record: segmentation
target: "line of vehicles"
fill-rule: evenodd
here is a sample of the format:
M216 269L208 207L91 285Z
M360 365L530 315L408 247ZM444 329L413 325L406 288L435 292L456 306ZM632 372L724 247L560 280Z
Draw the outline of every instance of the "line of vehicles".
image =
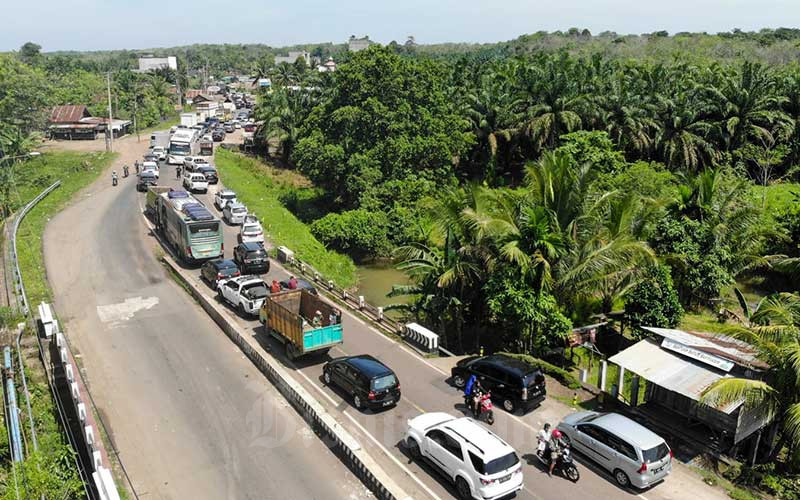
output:
M283 344L286 357L291 360L304 356L322 356L343 342L341 312L320 297L312 284L293 278L269 284L260 276L270 271L270 260L265 248L263 229L259 221L229 188L215 192L213 203L221 218L193 195L192 191L206 191L187 181L184 171L183 190L153 185L146 188L146 212L175 253L188 264L200 264L200 277L218 294L220 301L228 304L245 318L257 317L265 334ZM483 388L472 417L458 417L442 412L428 412L408 420L403 443L411 458L429 463L451 482L460 498L495 499L506 497L524 488L521 459L516 450L484 425L494 422L493 401L508 412L531 411L546 398L546 380L541 370L517 359L498 354L465 358L453 366L448 383L462 391L473 376ZM552 456L546 447L535 453L546 469L555 459L554 470L576 482L580 475L569 450L574 449L606 469L621 487L645 488L665 479L672 469L673 453L661 437L626 417L614 413L578 412L565 417L557 426L560 453ZM372 355L364 354L330 359L322 367L322 379L359 410L384 411L395 407L402 398L400 381L394 371ZM229 260L224 257L223 223L240 226L237 244ZM182 165L192 174L199 172L207 162L187 154ZM465 406L470 410L472 393L465 395ZM154 152L156 164L162 151Z

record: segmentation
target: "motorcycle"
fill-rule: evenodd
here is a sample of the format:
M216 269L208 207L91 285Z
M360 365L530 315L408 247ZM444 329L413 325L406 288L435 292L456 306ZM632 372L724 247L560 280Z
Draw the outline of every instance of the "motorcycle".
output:
M564 445L559 455L556 460L556 465L553 472L559 472L566 478L573 482L577 482L579 479L579 472L573 461L570 448L568 445ZM551 461L549 448L548 446L540 447L537 450L536 454L538 458L546 468L549 468Z
M118 178L116 174L115 173L112 177L112 186L117 186L118 182Z
M484 393L478 393L478 400L476 406L475 396L469 395L465 395L465 404L472 413L474 418L480 421L485 421L488 425L493 425L494 421L493 406L491 399L491 395L488 391Z

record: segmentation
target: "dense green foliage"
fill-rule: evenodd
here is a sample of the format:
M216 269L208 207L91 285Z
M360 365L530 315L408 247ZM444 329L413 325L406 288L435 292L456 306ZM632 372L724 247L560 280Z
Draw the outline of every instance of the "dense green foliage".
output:
M356 258L362 258L372 255L383 255L389 253L391 247L388 236L389 222L385 214L381 212L375 213L362 209L358 209L337 213L330 213L314 222L310 228L313 235L328 247L340 252L352 255Z
M625 321L634 327L645 326L668 328L673 328L679 325L683 313L683 309L673 286L669 266L660 265L651 267L642 277L641 281L634 286L625 298Z

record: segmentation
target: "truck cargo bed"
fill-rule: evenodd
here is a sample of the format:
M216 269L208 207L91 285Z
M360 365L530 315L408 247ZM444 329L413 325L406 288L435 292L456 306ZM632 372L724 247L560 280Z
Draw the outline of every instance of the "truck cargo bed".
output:
M342 343L342 328L340 323L331 323L330 317L336 310L320 298L310 293L306 290L291 290L270 295L262 307L260 314L260 318L266 329L281 340L292 346L293 352L289 354L292 357L313 351L326 350L334 345ZM313 327L311 323L317 310L322 313L323 320L321 327Z

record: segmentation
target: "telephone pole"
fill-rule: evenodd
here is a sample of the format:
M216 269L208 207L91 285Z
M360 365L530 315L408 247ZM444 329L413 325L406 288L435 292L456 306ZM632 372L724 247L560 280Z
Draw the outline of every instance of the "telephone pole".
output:
M107 148L108 152L113 152L113 141L112 110L112 106L110 86L110 72L107 72L107 84L108 106L108 112L109 120L107 128L109 138L107 144Z

